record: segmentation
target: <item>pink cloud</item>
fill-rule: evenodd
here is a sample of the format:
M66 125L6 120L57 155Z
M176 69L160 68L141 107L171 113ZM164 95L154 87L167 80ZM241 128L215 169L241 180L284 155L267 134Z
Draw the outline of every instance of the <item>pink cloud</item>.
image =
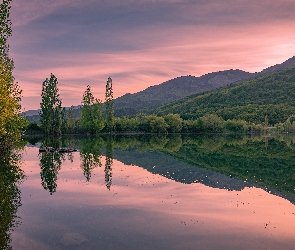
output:
M23 105L27 110L39 108L38 96L40 96L42 82L53 72L59 80L59 87L63 105L67 106L80 104L82 95L87 85L91 85L96 97L103 99L105 83L108 76L112 76L114 83L114 96L118 97L128 92L134 93L176 77L189 74L198 76L215 71L237 68L252 72L258 71L275 64L283 62L295 54L295 36L293 30L295 23L295 18L289 15L294 8L291 1L284 1L277 3L246 1L248 2L235 1L225 4L219 1L141 1L107 2L90 0L86 2L74 1L47 1L35 0L24 6L20 0L15 0L13 6L15 10L13 17L17 28L20 24L22 29L17 29L11 40L11 55L14 59L16 68L13 74L23 89L24 100ZM124 10L134 10L139 6L149 7L158 4L161 8L174 4L178 7L174 17L171 12L159 18L159 22L146 22L139 25L132 25L136 20L129 20L131 24L118 21L109 29L105 28L103 33L89 22L89 32L84 34L87 41L92 49L76 47L72 49L62 44L63 40L59 42L66 50L59 49L58 42L56 48L46 49L51 42L75 33L77 26L73 25L67 26L65 22L60 22L60 29L47 30L33 26L36 30L31 29L30 23L39 18L42 23L42 17L64 9L91 6L99 10L100 6L120 6ZM112 47L106 49L100 44L111 36ZM104 24L109 24L115 16L111 16ZM114 31L114 27L123 27ZM33 46L37 46L39 50L34 50ZM23 28L29 32L21 32ZM127 49L121 46L126 45Z

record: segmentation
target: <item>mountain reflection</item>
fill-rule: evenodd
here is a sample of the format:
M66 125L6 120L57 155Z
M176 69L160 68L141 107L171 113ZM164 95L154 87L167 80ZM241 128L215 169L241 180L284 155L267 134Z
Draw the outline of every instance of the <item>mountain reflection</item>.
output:
M159 174L175 181L188 184L198 182L216 188L231 190L241 190L246 187L258 186L281 196L288 196L291 201L295 195L295 177L294 173L295 167L295 136L278 134L270 136L238 135L233 136L201 135L156 135L151 136L145 135L122 135L87 138L76 138L66 139L54 145L76 147L80 152L81 168L87 181L90 181L93 170L98 167L102 167L102 158L105 153L105 166L104 170L106 187L110 190L113 180L112 169L113 159L117 159L127 165L136 165L142 167L155 174ZM56 189L57 176L65 157L63 154L50 153L49 155L42 153L40 158L42 186L52 194ZM67 157L73 159L73 155Z
M0 202L0 249L13 249L10 245L11 241L11 233L14 229L20 222L20 221L16 214L18 209L21 205L21 194L20 190L18 186L23 179L24 178L24 174L20 167L20 161L21 155L16 151L6 150L0 149L0 193L1 197Z
M114 158L122 162L127 165L135 165L140 166L155 174L159 174L173 180L188 184L196 182L202 183L211 187L232 190L241 190L245 188L254 186L262 188L277 195L285 197L295 204L295 177L294 173L295 169L295 139L294 135L284 135L280 134L269 137L246 135L225 136L211 135L187 135L183 136L181 141L181 146L170 148L166 146L171 142L168 140L151 138L138 138L138 143L134 142L130 143L131 147L117 148L114 152ZM125 145L126 139L118 137L117 144L120 144L121 139ZM155 146L155 141L161 141L160 145ZM171 136L165 139L173 140Z

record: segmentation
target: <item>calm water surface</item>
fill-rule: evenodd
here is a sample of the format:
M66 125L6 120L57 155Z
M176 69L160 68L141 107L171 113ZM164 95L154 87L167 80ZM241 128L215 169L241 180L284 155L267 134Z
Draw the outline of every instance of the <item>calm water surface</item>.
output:
M77 148L78 152L67 154L39 153L40 144L49 145L47 141L27 145L24 150L21 167L26 176L18 187L21 193L20 204L16 213L20 224L12 228L10 245L15 249L295 249L295 184L295 152L292 138L261 138L177 137L156 137L150 138L130 137L87 139L79 140L69 139L59 143L59 146L69 146Z

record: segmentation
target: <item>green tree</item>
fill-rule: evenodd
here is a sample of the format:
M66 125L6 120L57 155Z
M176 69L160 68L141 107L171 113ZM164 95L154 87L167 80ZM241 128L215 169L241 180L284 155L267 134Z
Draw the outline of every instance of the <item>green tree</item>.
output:
M89 133L94 133L98 132L102 130L104 126L104 122L102 114L102 105L100 100L99 99L95 99L91 91L91 89L89 85L88 85L86 90L83 95L82 101L81 114L81 119L80 123L83 130Z
M223 129L224 120L220 117L214 114L208 114L202 117L201 117L203 124L204 128L206 131L219 132Z
M180 114L169 114L164 117L165 122L167 123L169 127L168 128L168 132L172 133L176 133L181 132L182 128L182 120L179 115Z
M106 122L107 128L110 133L112 133L113 128L114 124L114 107L113 96L112 79L109 77L107 81L106 87L105 98L106 116Z
M21 109L20 100L21 102L21 94L22 92L17 82L15 82L12 73L14 66L13 60L9 58L9 46L7 40L11 35L12 31L11 26L12 24L10 18L9 20L11 5L11 0L3 0L0 6L0 148L5 146L10 145L21 138L22 132L22 128L27 125L27 121L20 115Z
M56 77L51 73L50 79L46 78L42 85L42 91L41 95L42 99L40 105L41 106L40 117L41 126L46 135L53 134L61 134L61 130L63 119L63 110L61 106L62 103L58 93L58 81Z

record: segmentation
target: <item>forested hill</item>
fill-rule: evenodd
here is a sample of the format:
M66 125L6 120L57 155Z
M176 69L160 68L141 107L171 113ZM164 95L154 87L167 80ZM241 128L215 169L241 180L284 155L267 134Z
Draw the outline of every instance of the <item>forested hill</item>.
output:
M289 68L275 73L250 80L229 85L221 88L206 92L192 95L188 97L170 104L158 108L153 112L159 115L164 115L170 113L179 113L183 119L195 119L209 113L213 113L218 115L225 119L242 119L249 122L260 123L264 122L266 115L271 125L286 121L286 119L295 113L295 67Z
M199 77L191 76L184 76L175 78L158 85L152 86L144 90L134 94L126 94L123 96L115 99L115 116L133 116L140 112L147 112L155 107L170 103L181 99L193 94L215 89L235 82L252 79L273 73L291 66L295 66L295 55L293 57L280 64L275 65L265 69L263 71L256 73L250 73L240 70L229 70L210 73Z
M190 76L184 76L175 78L158 85L152 86L140 92L133 94L126 94L114 100L115 116L131 115L135 115L140 112L144 112L158 106L178 100L192 94L214 89L235 82L253 77L253 74L240 70L227 70L207 74L200 77Z

